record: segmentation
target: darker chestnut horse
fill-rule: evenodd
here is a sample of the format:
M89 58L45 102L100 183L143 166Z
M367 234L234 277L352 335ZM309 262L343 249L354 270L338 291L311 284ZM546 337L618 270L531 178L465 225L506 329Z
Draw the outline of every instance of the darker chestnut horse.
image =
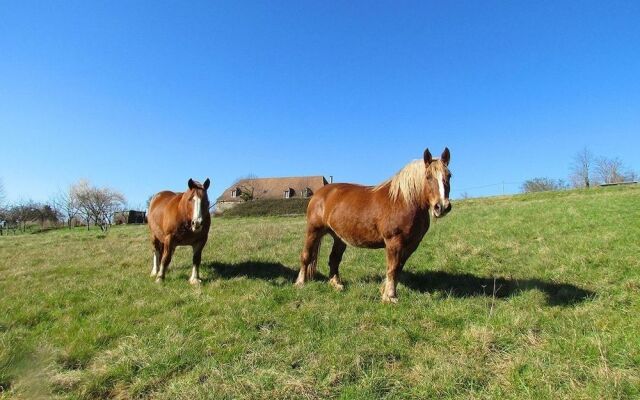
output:
M151 277L156 277L156 282L160 282L164 279L166 271L176 247L184 245L191 246L193 250L193 269L189 281L192 285L200 283L199 274L199 267L201 260L201 253L207 241L211 220L209 210L209 203L207 192L211 181L207 178L203 185L189 178L187 191L183 193L176 193L169 191L162 191L153 196L149 206L148 223L151 233L153 245L155 250Z
M328 233L333 237L333 246L329 260L329 282L338 290L342 289L338 268L347 244L365 248L385 248L387 265L386 279L382 287L382 301L397 303L396 288L398 275L407 260L416 249L429 228L431 214L437 218L446 215L451 209L449 194L450 173L448 167L451 152L446 148L439 159L433 159L428 149L424 151L423 159L411 162L390 179L374 187L340 183L326 185L314 194L308 206L306 239L301 258L301 268L295 285L300 286L315 274L319 249L322 237Z

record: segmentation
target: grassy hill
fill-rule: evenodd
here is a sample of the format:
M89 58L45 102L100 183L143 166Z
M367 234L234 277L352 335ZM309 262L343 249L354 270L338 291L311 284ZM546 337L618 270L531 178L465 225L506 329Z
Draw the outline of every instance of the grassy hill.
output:
M322 278L301 289L293 288L305 223L302 217L215 218L204 254L203 284L198 288L188 285L190 249L179 248L164 284L158 286L150 277L151 248L145 226L115 227L107 234L79 229L0 238L0 398L156 398L163 399L224 398L476 398L545 399L640 398L640 186L469 200L455 203L451 215L436 222L406 266L397 305L381 304L379 290L384 267L384 252L347 248L341 269L346 291L334 292ZM327 236L321 252L321 272L325 273L330 241Z

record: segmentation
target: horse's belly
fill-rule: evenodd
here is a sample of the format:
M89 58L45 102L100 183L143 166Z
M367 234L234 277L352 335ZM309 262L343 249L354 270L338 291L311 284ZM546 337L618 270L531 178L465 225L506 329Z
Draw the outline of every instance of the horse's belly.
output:
M353 241L353 243L351 243L347 242L352 246L362 248L375 249L382 248L386 247L384 241L370 240L369 241L365 240L360 240L358 241Z
M384 239L377 226L377 221L380 215L380 211L378 207L371 197L369 189L364 188L348 186L336 191L334 190L325 202L324 215L324 223L339 237L346 243L354 247L373 248L379 248L384 247Z
M380 248L384 247L384 241L381 235L377 231L374 226L365 226L356 224L354 225L344 226L344 224L338 223L336 224L329 224L329 226L334 233L343 241L349 245L356 247L367 248Z

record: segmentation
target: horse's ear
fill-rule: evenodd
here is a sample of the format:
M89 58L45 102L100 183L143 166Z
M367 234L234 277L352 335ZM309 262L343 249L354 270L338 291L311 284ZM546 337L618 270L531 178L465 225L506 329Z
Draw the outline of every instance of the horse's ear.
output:
M432 161L432 156L428 148L426 149L425 149L423 157L424 159L425 164L428 166Z
M447 166L448 166L450 159L450 152L447 146L445 148L441 156L441 161Z
M207 178L204 183L203 186L206 191L209 188L210 184L210 180L211 179Z
M195 186L195 182L190 178L188 182L188 185L189 189L193 189Z

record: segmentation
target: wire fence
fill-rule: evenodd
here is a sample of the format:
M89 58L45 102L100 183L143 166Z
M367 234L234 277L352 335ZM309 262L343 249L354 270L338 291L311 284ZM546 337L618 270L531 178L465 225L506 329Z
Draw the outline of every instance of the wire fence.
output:
M452 190L452 196L450 197L457 199L473 197L479 197L497 195L513 194L521 191L521 188L525 181L519 182L508 182L504 181L502 182L494 183Z

